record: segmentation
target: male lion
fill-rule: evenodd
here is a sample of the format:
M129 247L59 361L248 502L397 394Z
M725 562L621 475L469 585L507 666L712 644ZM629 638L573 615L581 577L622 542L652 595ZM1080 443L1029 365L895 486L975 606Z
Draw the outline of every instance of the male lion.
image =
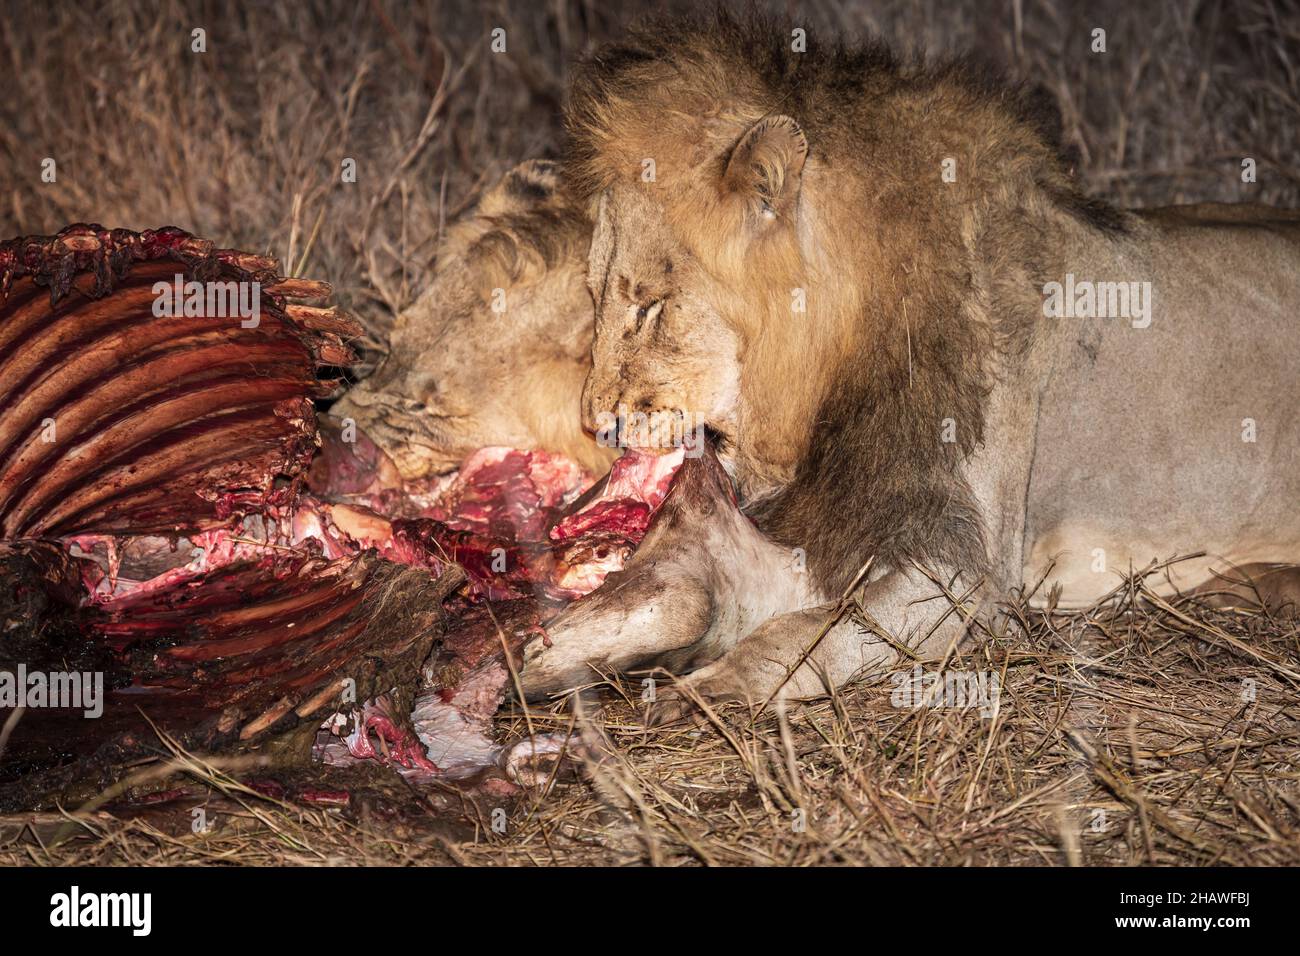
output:
M583 278L591 224L559 189L556 164L536 159L517 166L482 196L476 208L449 229L439 249L435 277L416 303L397 318L387 357L376 373L348 392L331 410L337 417L351 417L393 460L404 479L422 478L454 470L473 450L490 445L547 449L564 453L592 471L603 472L615 455L582 430L578 404L581 384L589 368L593 314Z
M573 182L596 216L587 279L597 307L593 365L581 401L587 428L622 409L704 418L765 546L732 521L712 530L714 569L703 544L687 574L661 554L641 570L660 590L612 575L603 606L583 599L549 628L552 644L531 646L522 677L529 694L556 692L599 669L667 661L705 666L685 680L703 695L756 698L815 695L895 656L902 644L923 658L959 639L963 623L950 598L1000 595L1045 576L1059 606L1086 606L1115 587L1121 574L1199 550L1207 556L1170 565L1152 589L1185 588L1249 563L1290 563L1300 557L1300 486L1296 316L1300 314L1300 216L1253 206L1207 206L1124 213L1083 195L1060 154L1053 120L1024 95L978 82L963 66L906 67L877 46L790 49L790 32L722 17L705 25L664 21L596 52L578 69L568 111ZM845 619L825 632L839 598L870 567L856 592L873 623L865 630ZM611 610L620 593L640 608Z

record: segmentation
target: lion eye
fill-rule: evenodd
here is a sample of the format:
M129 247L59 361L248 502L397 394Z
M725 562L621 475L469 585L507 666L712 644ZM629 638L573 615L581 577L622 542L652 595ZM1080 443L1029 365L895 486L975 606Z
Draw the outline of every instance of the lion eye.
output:
M637 308L635 315L636 324L635 329L639 333L647 320L652 323L658 318L663 306L663 300L661 299Z

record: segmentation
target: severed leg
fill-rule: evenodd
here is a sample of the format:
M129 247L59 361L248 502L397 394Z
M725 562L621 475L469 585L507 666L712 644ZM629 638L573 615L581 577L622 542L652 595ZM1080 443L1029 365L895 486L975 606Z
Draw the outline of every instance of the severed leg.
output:
M639 548L622 571L611 574L599 588L573 603L545 626L550 643L537 639L525 649L521 680L525 695L533 700L602 681L607 673L657 665L681 672L716 659L748 633L772 616L815 605L823 600L801 568L800 555L769 542L737 508L729 480L710 448L696 458L686 458Z

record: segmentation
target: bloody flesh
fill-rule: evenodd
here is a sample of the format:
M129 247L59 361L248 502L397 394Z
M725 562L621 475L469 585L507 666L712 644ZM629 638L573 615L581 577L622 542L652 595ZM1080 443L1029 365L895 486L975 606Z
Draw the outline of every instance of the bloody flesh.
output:
M57 670L78 661L107 675L104 719L90 722L56 708L23 720L9 741L0 786L38 768L66 795L84 757L120 764L149 751L154 728L202 749L263 747L272 739L314 743L318 757L381 758L410 773L431 774L494 752L486 724L508 690L508 665L560 607L597 587L639 544L682 456L626 454L598 487L573 463L545 452L490 448L474 453L454 477L404 485L383 452L342 425L317 420L313 401L337 393L339 369L352 362L357 326L338 311L300 303L329 294L325 284L281 277L273 260L225 249L172 228L137 233L78 224L56 235L0 242L0 541L6 605L28 616L25 640L10 636L0 643L0 670L19 665ZM222 315L155 316L156 286L179 274L187 281L258 283L262 310L255 325Z

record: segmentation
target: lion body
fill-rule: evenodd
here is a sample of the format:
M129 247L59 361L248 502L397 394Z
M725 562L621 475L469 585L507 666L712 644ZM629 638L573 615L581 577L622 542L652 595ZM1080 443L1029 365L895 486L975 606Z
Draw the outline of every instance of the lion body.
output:
M901 65L877 48L789 51L788 33L761 21L739 23L724 17L704 25L660 24L598 52L578 71L569 112L572 181L595 219L587 279L597 306L593 362L581 403L587 424L619 407L703 418L718 438L722 460L767 542L766 566L779 567L782 550L806 552L811 585L759 627L719 639L717 623L636 615L641 661L707 633L717 658L688 679L695 691L715 695L811 694L894 658L900 643L923 656L951 646L963 629L951 602L981 596L989 608L1008 590L1047 579L1036 597L1084 606L1120 585L1123 576L1199 550L1205 557L1171 566L1150 582L1155 590L1192 585L1234 562L1294 563L1300 556L1296 316L1300 314L1300 233L1295 215L1244 207L1210 207L1123 214L1083 195L1060 156L1050 120L1022 95L980 82L959 66L924 69ZM561 616L533 672L547 674L546 656L576 660L592 632ZM861 580L856 593L872 624L824 626L843 590ZM676 575L706 582L737 555L709 553ZM530 694L558 689L524 669ZM748 600L729 592L728 608Z
M1027 434L1032 462L1027 484L1023 577L1030 582L1045 574L1061 587L1060 606L1088 606L1120 583L1117 574L1203 551L1205 556L1179 562L1149 581L1155 591L1189 590L1227 567L1300 560L1300 469L1296 468L1300 437L1300 349L1295 328L1300 312L1300 216L1257 207L1215 205L1157 210L1139 215L1130 236L1101 240L1080 234L1071 268L1076 275L1141 275L1152 284L1153 306L1149 328L1135 328L1125 319L1045 319L1038 331L1038 353L1025 372L1041 396L1035 427Z

